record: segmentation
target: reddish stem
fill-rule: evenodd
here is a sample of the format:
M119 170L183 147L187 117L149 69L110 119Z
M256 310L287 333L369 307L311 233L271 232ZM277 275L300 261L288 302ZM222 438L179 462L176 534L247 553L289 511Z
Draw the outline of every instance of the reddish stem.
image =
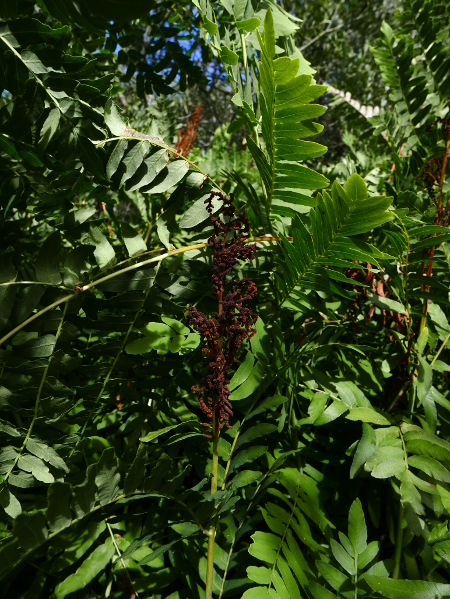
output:
M450 140L447 140L442 160L442 164L439 183L440 193L438 202L436 206L437 210L434 224L437 225L441 224L442 208L443 187L448 159L449 144ZM423 306L423 314L420 325L419 334L425 328L428 309L428 299L424 299ZM430 260L427 265L427 278L431 277L433 263ZM429 256L433 258L436 246L433 246L429 251ZM431 286L426 285L424 290L428 293ZM424 271L424 263L422 266L422 275Z

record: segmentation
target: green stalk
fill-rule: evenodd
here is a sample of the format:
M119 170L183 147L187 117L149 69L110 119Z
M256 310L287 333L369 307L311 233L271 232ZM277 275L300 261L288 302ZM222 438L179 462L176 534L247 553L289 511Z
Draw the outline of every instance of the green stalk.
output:
M241 31L240 36L241 43L243 58L243 63L246 79L248 75L247 61L247 57L246 46L245 37L243 33ZM247 79L246 82L247 84Z
M415 404L416 390L415 386L411 383L409 390L408 410L411 414L414 412Z
M402 553L403 539L403 526L402 528L403 520L403 514L404 512L402 503L400 502L397 527L395 547L395 555L394 553L395 564L392 576L393 579L399 579L400 573L400 566Z
M208 542L207 565L206 580L205 599L212 599L212 588L214 568L214 551L216 528L215 520L208 532ZM219 435L219 430L216 426L216 414L213 409L213 421L212 425L213 435L213 446L212 469L211 490L211 494L213 494L217 491L218 469L218 457Z
M72 300L80 294L89 290L106 281L116 277L126 272L138 269L151 263L160 262L169 257L178 254L187 252L192 250L206 248L212 244L206 243L200 243L168 251L156 257L141 261L111 273L98 279L94 280L87 284L77 291L75 291L57 300L34 314L3 336L0 340L0 346L8 339L30 323L41 316L45 313L52 310L59 305L65 302ZM251 243L259 241L275 242L280 241L280 237L266 236L262 236L249 238L246 242ZM0 287L5 286L20 284L21 282L10 281L5 283L0 283ZM145 253L145 254L163 251L164 248L159 248ZM119 264L130 261L128 259ZM292 240L288 236L287 240Z

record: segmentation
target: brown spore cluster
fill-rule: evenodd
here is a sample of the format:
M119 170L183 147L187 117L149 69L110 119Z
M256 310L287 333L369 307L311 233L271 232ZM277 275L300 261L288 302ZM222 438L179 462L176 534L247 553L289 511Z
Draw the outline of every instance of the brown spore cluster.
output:
M232 408L229 399L229 373L232 366L238 362L236 355L243 342L248 341L255 332L254 326L258 317L248 304L257 294L256 284L248 278L238 280L231 274L234 267L238 262L253 259L255 252L255 244L246 244L249 233L249 224L245 216L237 212L233 204L233 194L227 195L212 191L205 202L215 232L208 241L212 244L214 251L212 279L215 293L218 298L218 310L210 318L191 305L187 309L187 317L189 324L202 336L202 349L209 359L208 371L200 386L195 385L192 390L197 394L200 408L209 420L214 422L214 435L219 432L224 423L229 427L229 419L232 415ZM217 196L222 202L222 208L214 215L213 201ZM204 423L209 427L211 423Z

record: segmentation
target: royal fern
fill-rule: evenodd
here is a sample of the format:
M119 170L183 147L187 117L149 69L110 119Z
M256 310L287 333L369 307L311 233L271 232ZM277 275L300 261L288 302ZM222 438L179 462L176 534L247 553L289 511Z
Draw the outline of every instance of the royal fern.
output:
M277 278L284 293L285 300L293 291L293 296L304 297L301 290L315 290L336 293L345 297L350 297L349 292L334 283L354 283L342 273L342 268L349 268L355 260L377 264L384 255L372 245L352 237L365 233L391 220L393 214L387 210L392 202L392 198L383 196L369 198L365 184L361 177L355 174L348 179L345 189L336 182L332 186L331 195L325 191L317 196L317 207L310 211L311 232L297 216L292 225L293 243L284 238L282 246L283 257L279 264Z
M322 115L326 110L324 106L310 103L325 92L327 86L312 84L312 75L302 73L303 65L298 57L294 58L287 56L275 58L275 33L272 12L268 10L265 17L263 35L257 37L261 48L260 73L260 90L259 99L261 115L261 126L265 149L261 149L255 140L249 137L248 144L263 181L268 211L292 214L301 206L313 206L315 201L310 198L311 190L320 189L328 186L329 182L325 177L300 163L323 155L328 148L320 144L303 140L322 132L323 126L308 121Z

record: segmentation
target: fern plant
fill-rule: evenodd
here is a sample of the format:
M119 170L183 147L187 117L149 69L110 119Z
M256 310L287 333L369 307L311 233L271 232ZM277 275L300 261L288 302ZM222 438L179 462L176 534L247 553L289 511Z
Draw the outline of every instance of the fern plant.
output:
M2 594L13 599L118 597L167 599L387 597L428 599L450 595L447 518L450 511L448 244L448 50L447 5L436 0L420 3L405 1L398 26L385 24L374 56L388 89L387 107L375 119L348 119L352 156L340 165L317 164L327 148L309 138L321 133L327 90L295 44L300 20L275 2L199 1L192 11L176 1L152 7L138 0L120 8L108 0L98 3L14 0L0 5L0 170L1 242L0 279L0 542ZM212 68L220 70L235 116L226 134L204 154L177 144L170 98L154 100L154 95L181 98L186 86L203 85Z

